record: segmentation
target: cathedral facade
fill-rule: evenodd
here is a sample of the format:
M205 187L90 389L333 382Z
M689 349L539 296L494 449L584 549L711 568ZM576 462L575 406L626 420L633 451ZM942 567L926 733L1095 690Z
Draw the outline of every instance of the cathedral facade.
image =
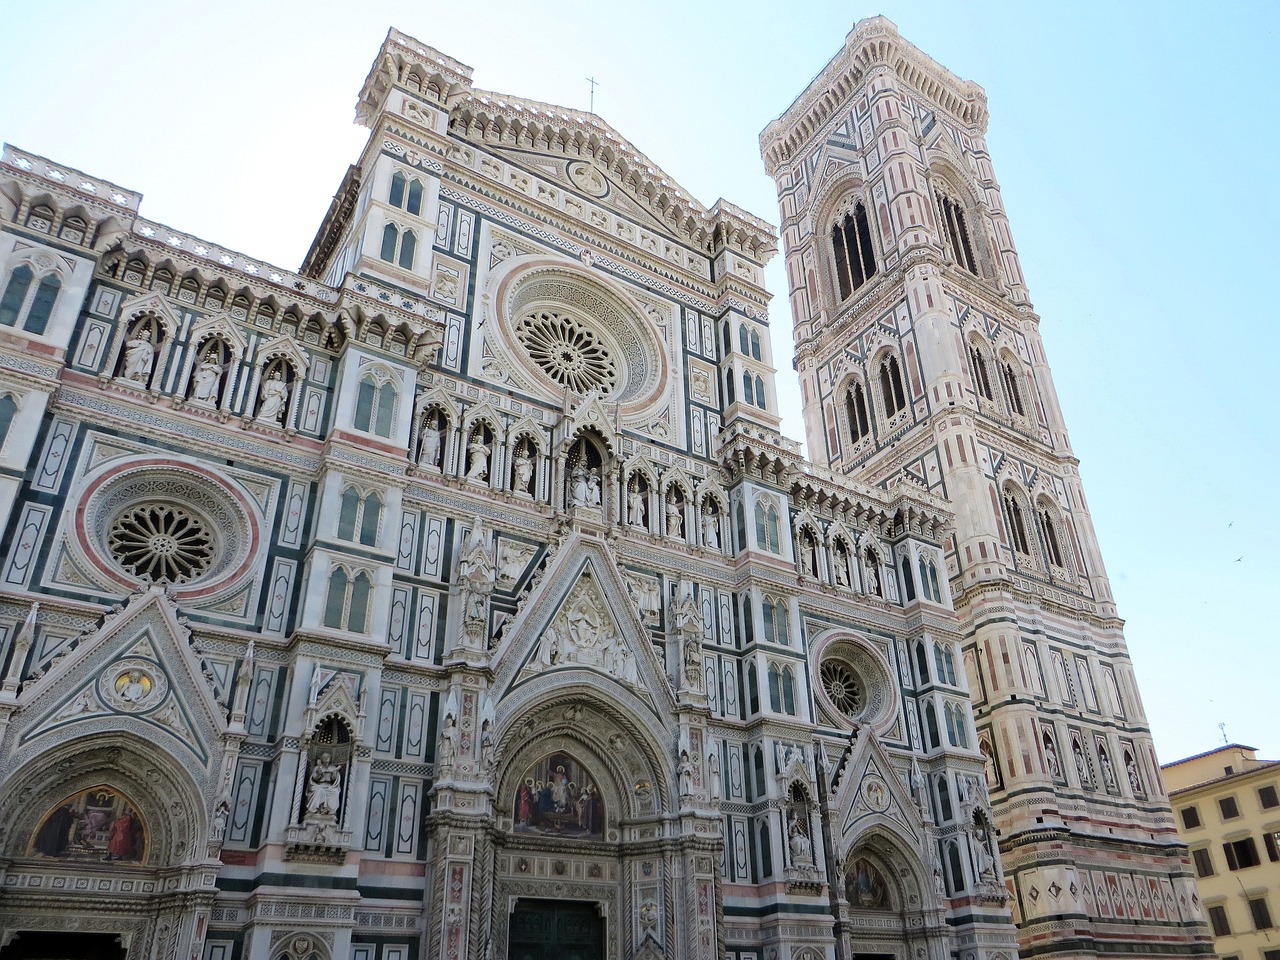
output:
M725 200L704 208L598 116L475 88L469 67L392 29L360 91L356 117L370 132L298 271L278 268L142 217L140 194L9 146L0 170L0 958L71 956L136 960L397 960L567 957L726 960L1009 960L1023 952L1187 954L1207 946L1184 850L1178 844L982 139L983 100L876 20L861 22L821 77L761 138L767 166L778 181L811 463L779 430L764 265L777 252L773 227Z

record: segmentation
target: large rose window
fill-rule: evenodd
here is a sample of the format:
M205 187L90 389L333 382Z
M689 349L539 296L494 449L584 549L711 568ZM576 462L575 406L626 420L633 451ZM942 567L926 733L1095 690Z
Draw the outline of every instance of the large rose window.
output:
M198 578L208 570L217 556L217 543L214 535L200 515L170 504L160 503L145 503L129 509L117 517L108 531L107 542L112 556L125 570L149 580L182 583Z
M579 393L597 390L605 394L612 393L618 381L617 364L609 347L596 332L567 314L550 310L539 310L521 317L515 333L531 359L553 380Z

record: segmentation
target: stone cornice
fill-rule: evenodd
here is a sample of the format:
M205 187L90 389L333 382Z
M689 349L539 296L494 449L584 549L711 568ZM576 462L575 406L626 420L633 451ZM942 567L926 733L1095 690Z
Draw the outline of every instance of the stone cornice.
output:
M975 82L962 80L900 36L895 24L883 16L859 20L846 39L845 44L791 105L760 134L760 147L767 171L772 176L822 134L830 123L845 111L858 85L874 70L892 70L907 86L937 109L948 114L958 125L980 133L985 131L988 118L985 92Z

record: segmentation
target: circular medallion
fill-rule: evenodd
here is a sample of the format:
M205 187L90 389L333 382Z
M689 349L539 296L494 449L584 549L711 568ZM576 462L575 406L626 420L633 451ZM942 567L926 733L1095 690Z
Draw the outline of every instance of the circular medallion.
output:
M99 676L98 683L99 694L104 702L118 711L129 713L142 713L156 707L164 700L168 690L168 680L152 661L142 658L132 657L114 662Z
M600 197L605 195L608 191L608 183L598 169L591 164L583 161L572 161L568 167L568 175L572 182L583 192L591 196Z

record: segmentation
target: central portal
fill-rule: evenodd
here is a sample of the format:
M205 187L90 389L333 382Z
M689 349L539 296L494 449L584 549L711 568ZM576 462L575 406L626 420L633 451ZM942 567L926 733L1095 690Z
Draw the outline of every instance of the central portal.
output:
M590 903L522 898L517 903L510 920L508 948L510 960L604 960L604 924L595 905Z

